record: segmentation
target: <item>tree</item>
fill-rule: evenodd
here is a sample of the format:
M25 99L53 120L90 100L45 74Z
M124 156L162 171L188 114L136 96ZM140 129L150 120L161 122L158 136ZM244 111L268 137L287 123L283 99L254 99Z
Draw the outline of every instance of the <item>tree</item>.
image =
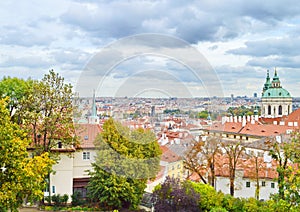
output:
M59 159L59 152L57 149L62 148L69 150L73 150L77 145L79 141L76 136L73 121L73 114L75 109L73 105L74 95L72 91L72 85L64 83L64 78L60 76L51 69L48 74L45 74L42 80L32 82L27 96L20 101L20 109L16 111L17 116L21 118L20 126L27 131L28 139L32 141L29 145L29 148L35 156L39 156L44 153L48 153L51 159L55 160L57 162ZM48 182L49 196L51 196L50 181L49 179ZM50 178L51 169L49 171L46 178Z
M271 147L270 154L277 162L277 168L276 168L278 175L278 195L279 199L284 200L288 202L292 205L299 205L300 201L300 197L299 193L300 189L300 173L299 169L300 155L300 145L299 140L300 134L296 132L291 139L285 138L284 137L282 142L278 142L273 140Z
M31 86L32 88L33 80L30 79L26 80L21 79L17 78L5 77L0 81L0 98L10 97L9 98L10 100L7 105L11 118L11 119L17 123L20 123L20 117L13 114L18 110L22 110L21 106L21 102L28 97Z
M235 174L236 170L239 160L243 153L244 153L245 149L239 141L231 141L227 140L229 141L223 141L221 144L222 149L225 151L225 154L227 158L227 161L229 170L230 188L230 195L234 196L234 186Z
M208 179L209 177L209 182L214 188L215 180L215 167L217 162L215 159L216 154L220 152L219 150L219 146L220 138L216 137L208 137L204 143L204 141L196 142L192 143L194 144L193 146L186 154L184 162L184 167L188 170L189 170L193 173L197 173L203 183L207 183L203 175L204 171L209 173Z
M214 187L211 186L211 185L200 183L188 181L188 182L193 188L196 193L200 194L200 196L199 207L204 211L210 211L214 208L218 208L222 207L222 199L224 198L224 194L221 192L217 192Z
M248 172L248 177L255 180L256 183L255 196L256 199L259 200L260 192L260 186L259 181L260 177L260 173L265 173L268 169L265 162L264 163L264 158L259 156L259 154L251 151L249 154L246 154L247 158L247 161L248 159L249 163L244 163L249 165L243 165L244 170L246 169L250 170Z
M202 211L199 207L200 194L196 193L192 185L186 181L187 182L182 182L177 178L173 178L167 177L165 181L160 185L156 187L153 193L154 201L155 199L154 205L155 211L172 211L176 212L185 211L193 212Z
M0 207L1 211L5 211L9 209L12 211L17 211L17 209L22 203L25 198L29 201L40 200L43 196L43 190L45 186L44 178L54 163L49 157L47 153L41 155L33 158L28 157L27 147L30 141L26 137L25 132L15 123L11 122L9 112L6 107L7 107L9 100L7 99L1 99L0 102L0 165Z
M133 209L137 207L142 198L147 180L156 176L160 168L159 164L161 151L154 135L150 130L139 129L131 131L126 127L110 118L103 124L103 131L95 141L95 145L98 150L96 160L96 162L92 164L94 170L89 172L91 178L88 185L89 197L98 202L103 207L107 209L131 208Z
M207 119L207 118L209 115L208 111L202 111L198 113L197 116L199 118L203 119Z
M27 127L28 136L34 140L32 146L36 155L39 155L47 151L53 159L57 155L57 151L52 150L60 147L67 148L72 148L77 145L78 141L75 135L75 129L73 123L73 117L74 107L72 103L74 96L72 92L72 85L64 83L64 78L60 76L51 69L48 74L45 74L44 78L40 81L33 81L30 93L27 98L21 102L22 110L17 111L22 116L22 127Z

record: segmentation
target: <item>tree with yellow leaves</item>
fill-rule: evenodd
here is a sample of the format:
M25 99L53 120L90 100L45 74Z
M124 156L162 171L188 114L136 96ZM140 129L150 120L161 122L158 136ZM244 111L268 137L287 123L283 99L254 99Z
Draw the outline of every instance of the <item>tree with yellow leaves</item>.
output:
M27 150L30 141L26 137L26 135L22 129L16 124L11 121L7 105L9 100L7 99L0 99L0 177L0 211L5 211L9 210L13 211L17 211L17 209L22 203L26 199L31 202L39 200L43 197L43 189L45 186L44 180L46 175L50 171L54 161L50 159L48 153L42 154L33 158L29 157Z

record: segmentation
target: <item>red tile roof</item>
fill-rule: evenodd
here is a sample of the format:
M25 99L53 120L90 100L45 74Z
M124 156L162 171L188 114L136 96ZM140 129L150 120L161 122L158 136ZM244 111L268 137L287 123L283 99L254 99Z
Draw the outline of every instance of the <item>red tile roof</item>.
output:
M160 147L162 151L161 161L165 161L166 162L171 163L182 160L182 158L174 152L167 147L165 146L160 146Z
M94 148L94 141L97 136L101 131L102 130L100 125L94 124L80 124L75 127L77 128L76 131L77 134L80 138L80 148Z
M270 125L261 125L256 123L256 124L247 123L240 131L239 133L244 134L260 136L274 136L282 134L285 134L288 129L292 129L291 127L278 125L268 124Z

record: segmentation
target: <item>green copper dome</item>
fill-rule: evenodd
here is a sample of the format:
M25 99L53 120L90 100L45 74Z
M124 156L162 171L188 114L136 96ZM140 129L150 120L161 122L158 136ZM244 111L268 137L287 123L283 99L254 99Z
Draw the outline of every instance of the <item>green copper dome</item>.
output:
M289 92L285 89L280 87L281 88L274 88L272 87L270 88L265 91L264 92L262 96L264 98L291 98L291 96Z

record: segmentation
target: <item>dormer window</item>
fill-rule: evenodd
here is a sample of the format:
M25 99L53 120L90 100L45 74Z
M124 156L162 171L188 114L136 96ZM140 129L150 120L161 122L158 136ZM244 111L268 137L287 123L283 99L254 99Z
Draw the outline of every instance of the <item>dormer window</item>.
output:
M60 140L58 143L58 148L62 148L62 142Z

